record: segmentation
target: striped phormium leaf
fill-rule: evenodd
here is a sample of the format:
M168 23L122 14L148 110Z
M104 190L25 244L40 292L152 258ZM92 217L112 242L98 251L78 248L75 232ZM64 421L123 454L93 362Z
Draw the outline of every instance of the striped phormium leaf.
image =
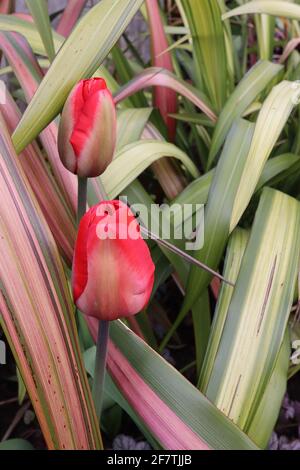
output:
M18 80L24 92L26 100L29 103L35 94L43 77L43 74L34 55L28 43L20 34L8 32L0 32L0 45L5 56L11 65ZM62 164L58 153L57 142L58 126L54 120L43 131L40 135L41 141L46 152L57 183L71 211L75 212L77 201L77 197L76 193L77 189L76 177L64 168Z
M11 12L13 8L13 6L14 0L1 0L0 5L0 14L7 14Z
M206 389L207 385L218 349L220 340L222 336L224 326L229 305L231 301L234 290L230 286L223 284L220 291L214 317L212 325L211 332L204 362L201 371L198 383L199 389L204 392ZM242 229L236 228L230 237L227 247L224 270L224 276L233 283L235 284L239 273L241 264L249 238L249 234L248 231Z
M284 128L295 106L299 103L300 93L300 86L299 82L282 81L272 89L264 102L257 119L254 133L246 163L239 184L238 192L239 196L235 201L232 212L230 230L232 231L238 223L250 200L263 170L264 166Z
M119 320L111 324L111 338L108 354L108 371L113 381L117 386L123 397L120 403L136 422L138 426L145 427L150 434L163 448L171 450L176 448L181 450L202 449L255 449L253 442L235 426L204 397L199 391L143 341L124 325ZM96 320L89 317L87 320L93 337L96 338L98 325Z
M247 433L257 444L260 448L266 448L277 419L287 383L287 373L289 361L290 347L288 327L278 355L274 369L252 420ZM220 292L213 322L206 355L201 372L198 385L201 391L205 391L209 382L224 329L227 319L228 309L231 302L234 290L224 284ZM245 251L249 240L249 233L243 229L236 228L231 235L227 248L225 263L225 267L223 275L232 282L236 283Z
M232 128L228 136L214 176L205 210L205 242L203 247L194 254L195 257L214 269L218 267L229 235L237 225L251 198L258 183L265 164L291 113L298 101L300 89L299 84L287 81L283 81L274 87L264 102L257 119L256 124L248 123L248 131L246 121L239 120ZM211 278L205 270L200 272L192 266L190 272L187 291L181 311L163 341L161 347L165 346L174 332L204 289L209 285ZM224 176L228 171L228 177Z
M194 252L194 256L202 262L217 269L230 233L230 225L232 209L236 198L240 179L242 173L246 162L254 130L254 124L240 119L235 122L228 135L219 161L210 186L208 198L204 214L205 221L204 232L204 243L202 248ZM161 348L164 348L174 332L204 289L210 284L211 276L207 272L200 270L194 270L192 265L188 280L186 293L183 306L175 321L162 342Z
M30 23L34 24L34 20L31 14L23 12L15 12L11 15L15 18L16 18L22 19ZM15 28L9 28L12 30ZM6 30L6 28L3 29ZM46 50L45 53L46 55Z
M229 18L233 16L248 14L265 14L269 15L282 17L300 20L300 6L293 2L282 0L254 0L245 3L239 7L235 8L231 10L227 13L223 15L223 19Z
M250 429L273 372L283 340L292 305L299 266L300 242L300 202L281 192L265 188L261 197L248 243L244 254L234 290L228 303L225 295L219 304L219 310L224 316L223 301L228 309L226 313L225 323L221 317L222 334L218 335L219 341L213 362L205 371L201 381L203 392L228 416L246 432ZM208 351L208 358L212 359Z
M30 15L23 13L16 13L12 15L6 15L0 14L0 30L3 31L9 32L13 31L18 33L25 37L34 51L36 53L43 56L47 56L44 45L38 32ZM53 37L55 49L57 52L64 42L64 38L57 33L53 32Z
M209 450L208 445L197 436L188 425L185 424L179 417L154 391L143 379L124 356L114 343L111 341L109 347L108 370L116 384L140 418L149 426L158 442L166 449L189 450L187 449L200 450Z
M282 66L266 61L260 61L252 67L239 83L225 104L221 112L213 134L212 142L209 153L208 166L210 168L216 156L219 151L228 132L234 120L242 116L244 112L270 82L282 70Z
M88 0L68 0L67 4L62 14L57 27L56 31L63 36L67 37L71 32L77 21L84 7Z
M217 119L216 115L208 99L205 94L200 92L194 87L163 68L155 67L146 69L121 88L115 95L115 102L118 103L135 93L143 89L155 86L170 88L185 97L207 115L212 121L216 121Z
M279 63L282 64L286 61L292 52L299 46L300 42L300 38L299 37L291 39L288 43L287 43L281 56L280 55Z
M168 49L169 45L165 31L158 0L146 0L147 14L151 40L152 65L156 67L160 67L171 72L174 72L171 53ZM167 127L167 133L170 141L174 142L176 135L176 120L170 115L177 112L178 104L177 95L176 91L166 87L153 87L153 104L160 112ZM184 187L184 178L181 172L175 165L173 161L169 159L162 159L152 164L152 169L167 197L171 199L175 197Z
M275 43L274 39L275 31L275 18L269 15L261 14L263 15L255 15L254 19L255 19L256 32L257 36L258 43L259 55L260 59L271 60L273 55L274 43Z
M123 147L116 155L114 159L102 176L103 183L110 198L113 198L120 194L128 185L152 163L163 157L173 157L179 160L187 169L191 175L195 178L199 175L197 168L189 157L176 146L167 142L162 142L150 140L142 140Z
M221 17L221 10L218 0L180 0L189 25L193 43L193 57L195 65L197 86L206 93L216 110L220 111L226 99L227 93L227 85L228 81L227 72L226 54L224 28Z
M83 366L77 335L72 304L60 257L55 242L18 161L3 119L1 117L0 164L1 194L0 247L0 264L1 286L0 292L1 324L8 340L30 397L45 439L49 449L99 449L102 445L88 382Z
M121 48L118 43L112 50L111 55L112 60L114 64L115 70L115 74L118 78L119 84L115 82L116 86L112 87L111 91L114 92L118 89L120 84L125 84L134 77L135 73L131 63L127 57L124 50L123 52ZM139 92L133 96L129 99L122 103L123 106L127 106L144 107L148 105L148 102L144 93L143 92Z
M36 197L58 246L65 260L69 262L72 258L76 234L74 213L73 215L68 208L37 143L32 141L20 155L18 159ZM20 119L20 112L16 104L6 89L6 100L5 104L0 104L0 109L6 122L9 131L11 134L16 127ZM13 153L12 157L16 156Z
M279 181L285 178L285 175L287 171L293 172L300 163L300 156L289 153L285 154L279 155L268 160L257 184L255 192L257 191L266 185L270 185L275 181ZM211 184L215 173L215 169L213 169L198 178L191 183L189 185L173 202L176 204L206 204Z
M165 32L164 27L160 13L158 0L146 0L147 11L151 36L152 54L152 65L156 67L160 67L172 72L174 71L172 61L171 53L167 50L169 46ZM158 108L167 126L170 140L173 141L175 137L176 127L176 120L168 115L172 113L176 113L177 109L177 99L176 92L170 89L162 87L154 87L154 106Z
M298 99L300 91L299 83L284 81L274 87L264 102L255 124L248 124L254 127L253 136L248 143L248 149L244 149L246 156L242 162L237 160L234 167L237 172L235 177L231 166L228 162L229 158L226 154L230 155L230 143L229 136L219 161L218 168L223 167L223 171L229 171L234 183L228 189L228 194L234 197L225 201L225 207L219 221L226 221L228 231L227 236L231 233L236 226L250 201L263 170L264 166L272 151ZM217 200L223 196L218 196L218 188L225 184L221 177L217 186L216 175L214 179L215 185L210 189L211 203L208 201L206 217L212 217L212 224L215 228L213 237L206 218L206 243L203 248L194 255L201 258L206 264L216 267L220 260L221 253L215 258L217 252L220 248L219 242L220 228L214 217L214 212L219 210ZM192 267L189 282L189 287L185 301L185 313L210 281L209 276L205 281L205 275L197 273ZM210 204L216 204L216 209L209 211ZM230 157L235 161L235 154ZM216 243L214 246L213 238Z
M291 352L290 341L289 326L286 329L284 338L273 369L272 374L257 408L255 415L252 419L249 427L247 433L259 447L265 449L267 447L278 418L285 393L287 389L287 384L288 370L290 362L290 356Z

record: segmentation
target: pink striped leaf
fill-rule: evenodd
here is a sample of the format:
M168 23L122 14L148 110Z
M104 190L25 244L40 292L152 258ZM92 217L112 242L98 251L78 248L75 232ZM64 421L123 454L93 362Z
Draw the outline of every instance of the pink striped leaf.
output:
M167 50L169 46L165 32L159 9L158 1L146 0L147 9L151 39L152 51L152 66L159 67L174 72L171 53ZM152 164L152 170L160 183L166 195L170 199L175 198L185 187L185 183L183 174L173 161L168 159L163 158ZM177 112L177 94L174 90L164 87L154 87L153 94L154 102L154 106L158 108L167 126L168 132L168 136L171 141L175 140L177 121L169 115Z
M7 15L0 15L0 30L8 32L16 32L20 34L25 37L34 51L36 53L43 56L47 56L45 48L39 33L34 23L32 16L26 13L17 12L19 13L15 13ZM52 33L54 42L55 50L58 51L61 47L64 42L64 38L53 30L52 29Z
M7 14L12 12L14 4L14 1L12 0L1 0L0 3L0 14Z
M0 153L1 216L0 223L0 275L1 279L0 292L1 325L9 342L29 395L49 449L92 449L101 448L101 438L88 383L83 367L69 291L60 257L51 233L19 163L3 119L1 119Z
M15 12L17 13L13 13L13 17L14 16L17 18L19 18L26 21L34 24L34 21L31 15L27 13L19 12Z
M131 331L121 321L111 323L111 339L109 344L108 361L108 370L113 382L126 400L128 404L124 409L136 420L138 425L145 426L152 436L163 448L171 450L216 449L256 449L252 441L222 413L213 405L189 382L140 338ZM97 335L98 321L90 317L87 321L92 335L95 339ZM122 399L119 405L123 405Z
M0 46L13 69L18 80L25 94L27 102L30 102L36 91L43 76L42 72L34 55L26 39L17 33L3 32L0 35ZM56 123L52 121L39 136L47 154L56 180L71 210L75 213L77 201L77 186L76 177L63 167L57 149L57 141L58 127Z
M209 117L214 122L218 119L207 98L203 93L198 91L196 88L180 79L167 70L157 67L152 67L147 69L146 69L121 88L115 95L115 102L117 103L129 97L135 93L146 88L153 87L165 87L173 90L180 94L189 100Z
M56 29L58 33L65 37L69 36L81 13L84 7L88 0L68 0L67 5L63 12Z
M13 0L0 0L0 14L2 15L6 14L6 15L12 11L14 6L14 4ZM0 53L0 60L1 58L1 51Z
M157 0L146 0L147 10L151 37L152 53L152 65L156 67L160 67L172 72L174 71L172 61L171 53L167 50L169 46L161 17ZM154 105L159 109L168 129L169 138L172 142L175 138L176 128L176 120L169 115L177 112L177 95L175 91L169 88L161 87L154 87Z
M20 155L18 159L27 178L55 239L65 260L71 260L76 236L75 217L69 210L47 164L36 142L33 141ZM0 109L6 122L10 135L16 127L21 117L20 111L8 91L6 89L6 100L5 104L0 104Z
M289 41L286 45L282 54L280 57L279 62L280 64L284 64L284 63L288 58L293 51L299 46L300 42L300 38L298 37L299 38L294 38Z
M114 382L126 397L129 403L133 407L140 418L148 424L149 428L153 430L155 437L165 449L174 450L186 450L190 449L197 450L209 450L208 445L204 442L193 432L191 428L182 421L179 417L154 391L142 378L132 366L124 357L121 352L111 340L109 347L108 364L108 370L113 377Z

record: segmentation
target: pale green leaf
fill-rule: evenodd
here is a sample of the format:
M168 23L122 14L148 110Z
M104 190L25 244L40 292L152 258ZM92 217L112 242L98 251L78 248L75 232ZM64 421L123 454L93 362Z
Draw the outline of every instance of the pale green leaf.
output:
M298 4L287 1L267 0L255 0L257 1L252 1L231 10L227 13L223 15L223 19L229 18L235 16L246 14L255 14L253 13L265 14L282 17L298 20L300 20L300 7Z
M101 177L105 188L110 198L114 198L150 165L157 160L163 157L173 157L179 159L191 174L194 177L198 176L198 170L187 155L174 145L169 143L149 140L135 142L124 147L116 154L117 155Z
M292 304L298 269L300 241L300 205L298 201L278 191L268 189L264 189L247 246L242 261L240 270L230 303L214 364L206 390L207 396L231 419L247 432L251 424L272 374L279 353Z
M243 79L242 79L228 99L221 112L214 132L210 149L208 163L208 167L211 167L214 160L221 147L228 132L234 120L242 116L244 112L264 89L273 78L282 70L282 66L266 61L260 61L255 66L250 69Z

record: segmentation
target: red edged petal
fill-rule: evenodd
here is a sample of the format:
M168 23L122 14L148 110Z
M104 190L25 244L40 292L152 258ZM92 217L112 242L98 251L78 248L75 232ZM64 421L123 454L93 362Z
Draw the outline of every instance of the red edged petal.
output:
M73 266L74 273L73 288L75 300L79 308L86 314L104 320L111 320L136 314L143 309L149 301L153 286L155 266L152 260L148 246L141 236L137 222L128 206L120 201L103 201L91 209L85 216L80 225ZM103 239L98 235L106 231L117 236L115 238ZM131 234L135 234L135 238L129 238ZM79 257L83 258L77 263ZM120 234L125 235L123 239Z
M122 301L122 308L120 308L121 316L128 316L137 313L142 310L149 301L151 293L153 288L155 267L151 257L150 251L145 241L141 238L134 240L118 240L119 255L121 270L121 276L123 280L122 284L122 288L120 293Z
M99 94L103 94L110 93L107 88L105 80L101 78L94 78L87 80L83 80L79 83L74 96L74 125L72 134L70 138L70 142L74 150L76 156L78 157L82 151L89 136L90 132L93 128L96 115L99 110Z

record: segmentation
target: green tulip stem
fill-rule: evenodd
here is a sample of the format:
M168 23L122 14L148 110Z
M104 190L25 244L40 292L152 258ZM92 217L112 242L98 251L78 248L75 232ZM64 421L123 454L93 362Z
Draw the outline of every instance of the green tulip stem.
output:
M77 215L77 222L78 226L81 219L86 212L87 200L87 181L88 181L86 177L82 177L78 176L78 194Z
M94 401L96 412L97 418L100 423L100 420L103 402L104 389L104 385L106 370L107 349L109 336L109 321L99 321L97 342L96 351L96 356L94 378L92 393ZM100 192L100 197L102 201L108 200L108 196L105 190L104 186L100 176L98 179L98 188Z
M107 350L109 334L109 321L101 320L103 321L99 321L97 342L96 351L96 356L94 378L92 393L94 401L96 413L99 423L100 420L103 402L105 376L106 370Z
M97 418L100 423L100 420L103 402L104 386L106 370L107 350L109 335L109 321L99 321L96 351L94 378L92 392ZM87 177L78 177L78 194L77 217L77 224L79 225L81 219L86 212L87 202ZM99 176L99 183L100 195L102 200L107 200L107 195Z

